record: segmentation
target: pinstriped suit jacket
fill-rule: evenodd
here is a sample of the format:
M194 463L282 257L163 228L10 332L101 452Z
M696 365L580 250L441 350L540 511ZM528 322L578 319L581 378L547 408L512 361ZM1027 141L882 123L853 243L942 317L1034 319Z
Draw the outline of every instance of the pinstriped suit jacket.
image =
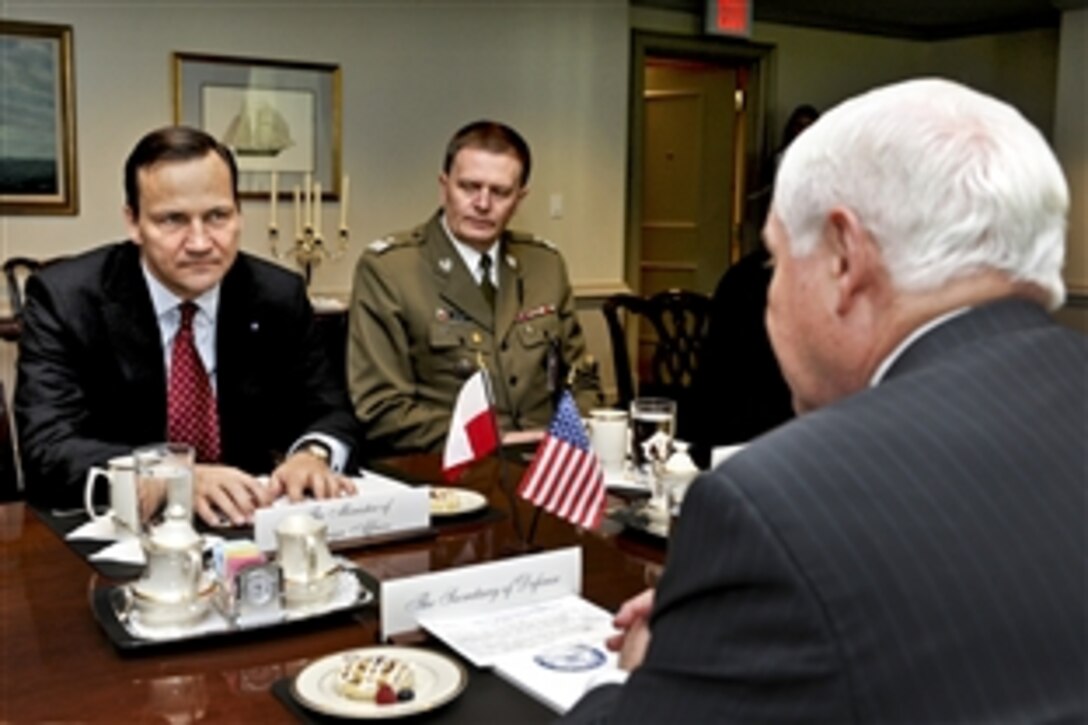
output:
M648 658L624 686L598 687L566 716L572 722L1085 722L1086 711L1086 488L1088 469L1088 338L1055 325L1040 307L1017 301L1004 301L971 311L936 328L907 348L881 384L775 430L697 481L687 496L657 593Z

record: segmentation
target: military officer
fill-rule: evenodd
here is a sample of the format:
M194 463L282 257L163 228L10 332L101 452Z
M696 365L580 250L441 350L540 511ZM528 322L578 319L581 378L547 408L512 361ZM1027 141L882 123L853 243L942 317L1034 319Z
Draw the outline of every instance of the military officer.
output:
M482 363L491 374L502 434L547 427L559 387L570 380L582 411L601 403L595 364L587 357L565 264L552 243L505 229L527 189L531 161L528 145L516 131L502 124L481 120L459 130L450 141L439 180L442 208L421 226L371 243L357 262L352 293L348 363L349 384L356 415L364 425L369 451L440 451L446 437L453 405L461 385Z

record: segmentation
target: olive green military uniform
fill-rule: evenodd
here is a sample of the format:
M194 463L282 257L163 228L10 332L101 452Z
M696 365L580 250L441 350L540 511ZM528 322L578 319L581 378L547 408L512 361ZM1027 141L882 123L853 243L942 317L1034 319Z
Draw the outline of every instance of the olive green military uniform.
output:
M600 404L601 396L595 365L588 359L564 262L552 244L521 233L504 232L498 257L498 288L493 311L442 226L440 211L421 227L371 243L357 262L352 293L347 377L356 414L364 426L367 449L370 453L442 450L456 397L464 381L483 363L492 376L501 432L546 428L552 416L555 390L570 378L572 390L583 412Z

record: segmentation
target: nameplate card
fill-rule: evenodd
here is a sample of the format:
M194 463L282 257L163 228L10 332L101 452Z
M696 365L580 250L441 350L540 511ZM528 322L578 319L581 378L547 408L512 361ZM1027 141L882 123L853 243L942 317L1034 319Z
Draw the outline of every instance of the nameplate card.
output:
M578 546L559 550L388 581L382 583L380 599L381 629L385 638L420 628L422 618L437 619L470 615L556 599L567 595L581 593L582 553Z
M294 513L306 513L327 525L327 541L332 549L340 542L382 539L398 534L427 529L430 525L430 505L429 486L414 487L380 474L364 471L361 477L353 479L357 490L353 496L321 500L311 499L295 503L283 498L271 506L257 510L254 519L254 541L263 552L277 549L276 527L283 518Z

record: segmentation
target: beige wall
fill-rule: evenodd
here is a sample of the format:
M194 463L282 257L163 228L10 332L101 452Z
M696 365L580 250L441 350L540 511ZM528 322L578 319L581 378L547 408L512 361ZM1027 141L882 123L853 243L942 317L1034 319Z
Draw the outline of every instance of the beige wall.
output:
M364 244L386 232L419 222L437 206L436 177L445 140L459 124L488 115L508 121L526 134L537 156L531 191L514 224L553 239L564 252L579 293L591 349L600 359L610 357L603 325L594 309L600 295L623 287L630 28L701 35L701 19L671 12L629 7L626 0L313 0L291 4L257 0L81 0L0 0L0 13L6 19L69 24L74 28L80 215L72 217L0 217L0 257L63 255L123 237L121 166L134 141L150 128L171 122L170 53L175 51L338 63L343 69L343 167L352 178L351 249L347 255L316 270L315 292L346 295L355 258ZM770 121L775 141L789 109L805 101L824 108L871 86L926 72L959 78L1007 98L1049 134L1054 120L1057 33L1038 31L929 43L757 23L753 40L776 44ZM1079 121L1081 192L1083 198L1084 63L1069 65L1063 43L1063 88L1079 97L1056 120ZM244 248L266 256L267 202L246 201ZM550 219L547 202L553 193L563 196L564 217ZM1069 29L1084 56L1084 12ZM1084 257L1083 203L1081 224L1071 229Z
M617 285L622 277L628 38L626 2L508 0L504 2L384 0L321 1L287 4L256 0L223 2L172 0L2 0L3 18L69 24L74 31L81 211L77 217L11 217L0 219L0 254L43 257L70 252L123 237L121 171L125 156L143 132L172 121L170 53L177 51L337 63L343 70L343 167L351 177L352 252L317 271L313 285L316 291L347 293L355 257L364 244L388 232L419 223L437 207L437 176L447 138L459 125L487 115L507 121L525 133L536 155L530 192L514 224L551 239L563 250L577 283ZM243 245L249 251L266 254L267 202L247 201ZM548 218L548 197L563 195L563 218ZM336 217L326 203L326 226Z
M1071 199L1071 211L1068 236L1070 253L1067 260L1066 279L1071 292L1088 295L1088 101L1088 80L1084 77L1088 66L1088 9L1064 13L1061 34L1061 46L1057 84L1058 90L1054 130L1054 143L1070 183Z

